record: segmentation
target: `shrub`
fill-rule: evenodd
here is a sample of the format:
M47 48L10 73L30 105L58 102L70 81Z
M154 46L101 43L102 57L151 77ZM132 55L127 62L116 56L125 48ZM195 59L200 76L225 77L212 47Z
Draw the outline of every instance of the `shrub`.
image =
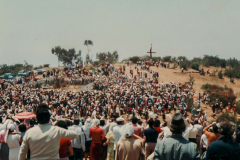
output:
M181 60L183 60L184 61L188 59L184 56L180 56L176 59Z
M233 69L230 68L225 70L224 75L230 78L240 78L240 71L239 73L240 67L235 67L237 68L231 68Z
M162 58L163 63L164 62L168 62L171 61L171 56L166 56Z
M44 64L43 67L49 67L51 65L49 64Z
M228 113L230 112L226 112L224 113L223 113L219 116L218 117L216 121L218 123L222 121L227 121L225 120L232 121L234 123L238 122L237 121L237 120L236 116L235 116L231 114Z
M201 88L206 91L209 95L210 100L210 104L214 102L215 102L216 98L217 100L218 98L219 102L222 102L224 107L225 106L228 104L229 101L231 104L235 101L236 97L236 96L233 91L232 88L217 86L219 85L213 85L206 83L208 84L202 85L202 87Z
M185 60L187 61L182 61L180 64L180 68L183 68L184 70L188 70L186 69L190 67L190 63L192 62Z
M221 80L223 77L223 75L222 70L218 72L218 76Z
M199 62L194 62L191 64L191 68L197 70L199 70L199 66L200 66Z
M130 57L129 60L133 62L134 63L135 63L141 59L137 56L133 56L135 57Z

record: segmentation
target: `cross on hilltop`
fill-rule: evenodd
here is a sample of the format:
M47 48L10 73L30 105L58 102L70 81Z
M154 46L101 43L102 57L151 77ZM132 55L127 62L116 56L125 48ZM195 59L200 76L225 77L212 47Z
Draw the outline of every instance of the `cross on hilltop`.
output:
M152 53L156 53L157 52L152 52L152 43L151 45L150 52L146 52L150 54L150 59L152 59Z

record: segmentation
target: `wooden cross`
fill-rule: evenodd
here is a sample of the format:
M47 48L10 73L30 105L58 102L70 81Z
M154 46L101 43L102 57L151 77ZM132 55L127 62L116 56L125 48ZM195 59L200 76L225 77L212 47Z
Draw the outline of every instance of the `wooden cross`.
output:
M152 43L151 45L150 52L146 52L150 54L150 59L152 59L152 53L156 53L157 52L152 52Z

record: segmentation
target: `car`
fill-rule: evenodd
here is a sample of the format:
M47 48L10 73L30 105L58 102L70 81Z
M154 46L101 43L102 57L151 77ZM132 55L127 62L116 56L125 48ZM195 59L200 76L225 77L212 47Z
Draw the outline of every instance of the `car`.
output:
M25 77L25 76L29 76L29 71L26 71L22 70L18 72L18 76Z
M36 69L35 71L39 72L37 73L39 74L43 74L43 73L42 69Z
M12 79L17 75L10 73L5 73L1 76L0 77L2 79Z

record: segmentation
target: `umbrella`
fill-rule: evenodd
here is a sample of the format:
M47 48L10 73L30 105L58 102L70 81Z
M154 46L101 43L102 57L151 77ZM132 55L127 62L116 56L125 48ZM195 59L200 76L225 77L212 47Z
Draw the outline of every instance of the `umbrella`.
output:
M15 114L17 115L13 118L22 119L30 119L36 117L36 115L31 112L21 112L23 113Z

